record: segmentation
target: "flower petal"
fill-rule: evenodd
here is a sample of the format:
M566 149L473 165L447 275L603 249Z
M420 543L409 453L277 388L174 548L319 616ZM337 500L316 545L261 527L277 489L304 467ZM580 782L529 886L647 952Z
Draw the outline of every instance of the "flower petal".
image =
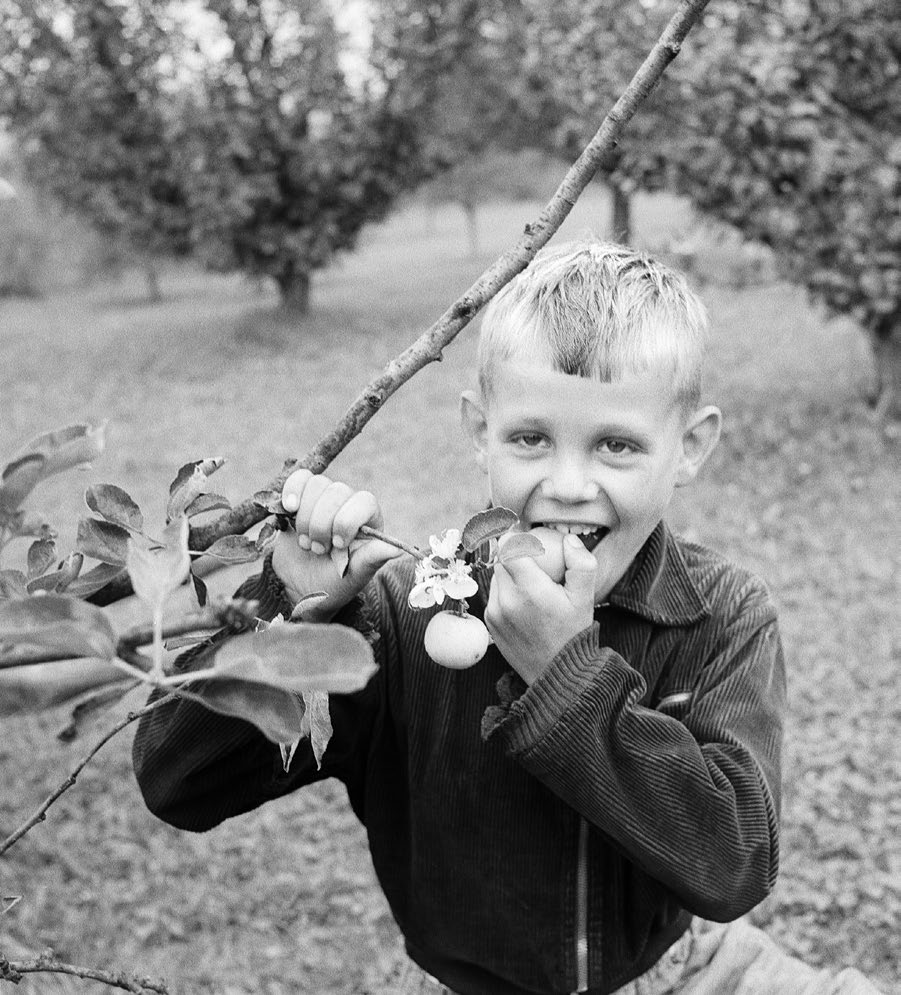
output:
M415 585L411 590L408 597L408 602L411 608L418 609L422 609L432 607L436 602L431 586L424 582Z
M448 596L456 600L460 600L475 595L478 590L478 586L475 580L471 576L460 574L450 576L444 580L443 585L444 589Z

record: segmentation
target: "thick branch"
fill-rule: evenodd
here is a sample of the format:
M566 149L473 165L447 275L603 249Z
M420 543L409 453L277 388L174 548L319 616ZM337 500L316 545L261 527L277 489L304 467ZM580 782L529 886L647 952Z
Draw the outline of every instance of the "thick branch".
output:
M584 189L615 148L622 132L678 53L685 38L708 4L710 0L683 0L653 48L584 150L567 172L557 190L535 221L526 225L521 239L503 255L415 341L366 386L332 431L302 459L287 459L280 474L268 483L264 489L279 491L292 471L302 467L317 473L323 472L337 455L354 439L393 393L429 363L440 360L443 350L496 293L526 267L560 227ZM242 534L263 520L269 513L249 498L212 523L191 528L189 544L192 550L203 551L224 535ZM131 593L126 577L90 598L96 603L107 604Z
M50 951L34 959L25 961L10 961L0 952L0 981L9 981L17 985L25 974L38 972L65 974L84 979L100 981L112 987L141 995L151 992L161 995L172 995L171 990L165 983L134 975L129 975L121 971L111 971L74 965L55 960Z

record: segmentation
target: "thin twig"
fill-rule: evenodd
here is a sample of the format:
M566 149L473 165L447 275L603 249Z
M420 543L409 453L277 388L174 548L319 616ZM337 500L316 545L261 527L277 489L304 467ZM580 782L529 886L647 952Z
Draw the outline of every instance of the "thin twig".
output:
M129 975L122 971L111 971L80 966L62 962L54 959L51 951L47 951L36 958L25 961L10 961L0 952L0 981L9 981L17 985L25 974L38 972L65 974L84 979L100 981L112 987L141 995L147 992L157 993L157 995L173 995L172 990L163 982L136 975Z
M358 534L377 539L394 546L412 555L418 559L423 559L427 555L420 549L379 530L366 526L362 526L359 530Z
M106 743L128 725L175 697L173 693L156 700L136 711L131 711L105 734L75 767L68 776L44 801L29 818L0 845L0 856L9 849L34 826L45 820L47 810L61 795L75 784L78 776L85 767Z
M557 190L535 221L525 225L523 236L493 264L417 340L392 361L363 390L331 432L301 460L287 459L279 476L270 481L264 489L280 491L289 474L299 467L322 473L392 395L419 370L442 357L442 351L497 292L527 266L560 227L584 189L616 146L624 129L678 53L688 33L706 8L710 0L683 0L652 49L587 146L567 172ZM211 523L190 528L189 548L204 551L218 539L229 534L242 534L267 517L269 511L248 498ZM127 577L112 583L89 599L98 604L108 604L130 594L131 588Z

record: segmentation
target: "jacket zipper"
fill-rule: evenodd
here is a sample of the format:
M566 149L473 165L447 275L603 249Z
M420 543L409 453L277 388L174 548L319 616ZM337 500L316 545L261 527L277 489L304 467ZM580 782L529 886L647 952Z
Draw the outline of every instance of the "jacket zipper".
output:
M588 847L588 822L580 817L577 858L575 938L576 946L576 992L585 992L588 988Z

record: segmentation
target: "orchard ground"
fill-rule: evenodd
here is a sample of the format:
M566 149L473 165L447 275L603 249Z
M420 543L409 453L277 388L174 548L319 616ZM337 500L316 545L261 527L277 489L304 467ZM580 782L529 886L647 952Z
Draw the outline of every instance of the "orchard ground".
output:
M847 322L826 323L797 289L774 282L735 288L728 253L701 241L697 266L715 328L708 395L726 411L724 440L699 483L679 496L670 519L683 534L718 547L767 578L779 603L790 678L783 815L782 871L775 893L752 917L780 942L814 964L861 967L887 992L901 986L901 807L898 738L899 574L897 441L881 431L859 400L871 368L862 334ZM107 452L93 470L44 483L30 502L60 526L62 551L70 549L87 484L109 480L132 493L151 523L162 521L167 485L182 462L215 454L230 461L213 479L214 490L240 500L271 479L287 456L302 456L332 426L370 377L428 326L537 212L534 205L496 205L482 212L482 259L468 258L463 220L450 208L429 212L412 206L367 234L359 251L315 279L312 314L299 322L278 316L273 295L241 280L176 269L164 274L164 303L143 304L140 277L0 305L0 455L9 457L35 433L73 421L109 419ZM0 894L24 896L0 921L0 949L16 956L51 945L61 959L166 977L183 993L373 993L397 949L397 932L373 876L364 838L337 783L327 783L269 805L201 836L177 832L147 814L131 773L128 732L109 745L0 865ZM380 495L391 532L421 545L431 532L461 524L485 502L483 479L473 467L458 428L458 391L474 379L475 327L469 327L435 363L404 386L332 466L332 473ZM68 717L62 710L2 723L0 834L19 826L115 718L108 714L73 745L54 738ZM685 210L670 200L650 197L637 201L637 243L658 246L689 223ZM562 234L606 230L605 200L590 190ZM34 974L21 983L21 992L91 992L94 983ZM134 696L115 709L116 717L141 702Z

